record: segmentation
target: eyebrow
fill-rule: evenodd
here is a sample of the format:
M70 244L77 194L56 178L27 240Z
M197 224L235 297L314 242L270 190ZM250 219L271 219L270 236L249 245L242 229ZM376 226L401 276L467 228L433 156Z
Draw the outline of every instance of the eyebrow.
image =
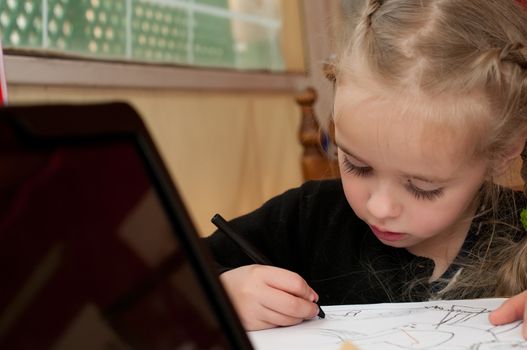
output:
M428 177L416 174L412 174L402 173L403 176L416 180L434 184L443 184L448 182L452 180L448 178L448 179L436 177ZM335 141L336 146L344 152L345 154L354 158L358 161L365 164L369 164L368 163L360 157L357 156L344 147L337 141Z

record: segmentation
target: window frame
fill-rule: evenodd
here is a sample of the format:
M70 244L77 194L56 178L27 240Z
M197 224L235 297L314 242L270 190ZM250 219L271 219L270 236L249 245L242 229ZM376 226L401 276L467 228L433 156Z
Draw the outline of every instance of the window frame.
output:
M90 87L127 88L150 88L187 90L260 91L295 93L312 85L319 93L317 107L325 112L331 103L330 93L321 93L328 89L328 83L322 72L322 64L332 52L327 41L320 33L328 31L326 19L338 13L339 3L328 3L317 0L295 0L296 5L295 10L300 10L303 20L299 20L303 31L305 58L305 71L283 72L244 71L240 70L206 68L177 65L136 63L123 61L105 61L74 57L47 56L42 54L16 49L4 50L4 62L8 84Z
M260 90L283 91L297 91L308 83L308 75L300 73L276 73L198 68L173 65L166 65L93 60L81 58L22 55L12 49L5 53L4 60L7 84L42 85L56 85L101 87L150 88L197 90Z

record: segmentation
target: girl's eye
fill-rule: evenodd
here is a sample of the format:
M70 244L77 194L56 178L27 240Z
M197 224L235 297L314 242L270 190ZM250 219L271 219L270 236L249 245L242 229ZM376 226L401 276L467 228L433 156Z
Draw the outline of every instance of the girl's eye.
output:
M373 170L371 167L367 166L357 166L351 163L348 159L344 157L343 160L344 170L348 173L350 173L354 175L363 177L368 175L371 174L372 170Z
M438 198L444 194L443 189L441 188L436 189L432 190L423 190L417 187L409 180L408 181L405 186L407 189L415 198L420 199L428 200L432 201Z
M405 187L414 197L420 200L427 200L432 201L442 196L444 192L442 188L438 188L433 190L424 190L417 187L408 179ZM342 162L344 167L344 171L353 175L363 177L368 176L372 174L373 170L370 166L358 166L351 163L348 159L344 157Z

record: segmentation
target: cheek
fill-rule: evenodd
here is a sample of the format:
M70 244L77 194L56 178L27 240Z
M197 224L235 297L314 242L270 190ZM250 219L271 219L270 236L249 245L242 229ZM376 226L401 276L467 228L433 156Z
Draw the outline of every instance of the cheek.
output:
M413 225L412 229L416 232L420 232L424 234L428 233L431 235L439 231L446 229L455 224L459 223L462 218L466 215L468 208L472 202L472 196L453 196L449 198L444 198L436 203L434 203L415 205L412 215L411 214Z
M426 235L426 233L434 234L435 232L440 231L448 227L456 221L458 211L453 211L451 207L446 211L440 209L436 209L426 208L426 206L420 206L414 213L411 217L412 217L413 226L409 229L417 233L419 232Z
M363 180L359 178L350 176L349 174L344 174L341 178L342 183L344 192L347 200L350 205L357 215L360 216L363 209L368 198L368 192L367 187Z

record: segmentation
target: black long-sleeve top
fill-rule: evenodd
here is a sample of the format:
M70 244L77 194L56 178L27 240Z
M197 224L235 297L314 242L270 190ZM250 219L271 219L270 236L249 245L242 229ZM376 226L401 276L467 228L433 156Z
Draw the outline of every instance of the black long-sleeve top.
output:
M430 291L444 287L445 281L420 284L409 289L409 283L416 280L427 281L435 268L432 259L416 256L402 248L396 248L385 245L374 236L367 224L356 216L346 200L340 180L310 181L298 188L290 190L270 200L253 212L230 221L236 230L243 234L277 266L299 273L318 294L322 305L410 301L424 300L430 297ZM254 263L222 232L217 231L206 239L221 271ZM474 245L485 221L484 216L474 219L460 254L466 254ZM516 240L524 236L519 219L519 212L509 212L504 217L510 230L518 232ZM442 277L449 278L457 269L454 262ZM524 202L523 195L507 190L514 198Z

